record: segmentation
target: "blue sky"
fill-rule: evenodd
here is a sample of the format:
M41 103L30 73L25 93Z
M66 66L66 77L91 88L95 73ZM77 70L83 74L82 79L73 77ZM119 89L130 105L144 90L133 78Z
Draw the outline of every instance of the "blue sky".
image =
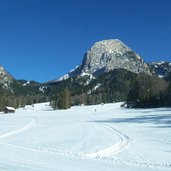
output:
M66 73L81 63L84 54L95 42L100 40L116 38L122 41L139 54L140 54L145 61L160 61L162 60L171 61L171 0L0 0L0 64L4 66L15 78L20 79L35 80L41 82L48 81L59 77Z

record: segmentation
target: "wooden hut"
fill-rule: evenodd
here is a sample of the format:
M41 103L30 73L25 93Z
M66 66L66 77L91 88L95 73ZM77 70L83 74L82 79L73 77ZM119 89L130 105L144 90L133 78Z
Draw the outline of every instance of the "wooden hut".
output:
M15 113L15 108L7 106L6 106L4 110L4 113Z

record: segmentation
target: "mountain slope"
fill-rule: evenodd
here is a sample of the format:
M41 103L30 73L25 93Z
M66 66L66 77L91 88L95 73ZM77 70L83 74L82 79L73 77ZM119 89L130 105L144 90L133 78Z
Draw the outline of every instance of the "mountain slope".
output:
M10 93L16 95L29 95L43 93L46 91L47 87L48 86L34 81L18 80L17 80L7 71L1 66L0 67L0 88L3 89L4 93L6 91L8 91L9 95Z
M6 85L12 83L14 79L13 76L8 73L3 67L4 66L0 66L0 84Z
M49 96L48 92L49 90L49 89L48 85L44 84L41 84L34 81L18 80L17 80L10 74L1 66L0 67L0 111L2 111L3 110L5 106L12 106L16 108L17 108L20 106L25 106L26 104L30 104L47 101Z

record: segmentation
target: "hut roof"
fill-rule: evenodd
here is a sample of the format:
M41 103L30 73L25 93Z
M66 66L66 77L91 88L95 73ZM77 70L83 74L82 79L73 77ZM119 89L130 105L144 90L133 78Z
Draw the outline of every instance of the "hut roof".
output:
M15 108L7 106L6 105L5 109L13 111L15 111Z

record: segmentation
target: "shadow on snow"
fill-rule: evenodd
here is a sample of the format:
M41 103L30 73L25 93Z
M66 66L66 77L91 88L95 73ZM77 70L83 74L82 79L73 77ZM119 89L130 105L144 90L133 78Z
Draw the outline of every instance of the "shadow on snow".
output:
M105 120L97 120L94 122L109 123L128 123L139 124L148 123L153 125L151 126L154 126L158 128L171 128L171 109L163 108L159 108L161 109L150 109L144 110L140 109L136 111L139 113L135 116L130 116L130 113L135 113L135 110L125 110L125 116L126 118L113 118ZM168 112L166 115L166 113L162 114L162 111L165 112L169 111ZM128 117L127 118L126 116L128 113ZM153 114L150 114L151 113Z

